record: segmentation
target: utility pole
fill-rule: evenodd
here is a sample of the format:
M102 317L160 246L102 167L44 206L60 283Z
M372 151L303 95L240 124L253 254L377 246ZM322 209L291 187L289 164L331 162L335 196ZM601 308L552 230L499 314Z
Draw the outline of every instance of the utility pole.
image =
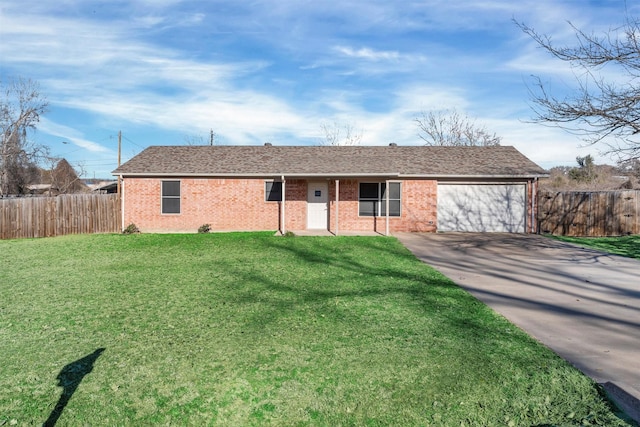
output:
M210 145L213 146L214 144L215 133L214 132L212 128L210 131Z

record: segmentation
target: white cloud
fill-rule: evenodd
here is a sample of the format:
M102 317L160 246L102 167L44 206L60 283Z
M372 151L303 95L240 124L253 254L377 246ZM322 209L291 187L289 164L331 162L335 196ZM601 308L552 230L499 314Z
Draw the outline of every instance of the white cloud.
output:
M146 15L148 16L135 17L132 22L134 26L138 27L147 28L151 28L159 25L166 22L165 17L160 16Z
M60 137L65 143L69 142L90 152L97 153L107 153L112 151L100 144L88 140L77 130L68 126L56 123L44 117L41 117L38 127L41 132Z
M574 165L576 157L590 154L600 163L611 163L611 159L600 155L600 146L587 145L578 137L556 127L545 126L541 124L524 122L516 119L490 117L479 118L478 123L485 124L488 130L502 137L502 145L508 145L513 146L535 162L546 168L561 165Z
M536 46L527 46L520 51L514 58L504 63L504 69L515 71L528 75L548 76L552 76L571 79L575 78L575 71L569 64L554 57Z
M400 58L400 54L396 51L377 51L370 48L366 48L354 49L350 47L342 46L337 46L333 49L344 56L360 59L363 59L371 61L382 61L397 60Z
M513 17L560 41L572 41L572 31L566 19L587 30L613 24L618 6L591 8L573 0L476 0L403 2L346 0L338 2L302 2L298 0L235 2L216 0L205 2L135 0L127 2L94 4L99 13L81 13L90 6L79 0L67 0L63 9L57 3L39 2L26 10L22 2L7 0L0 5L2 73L26 74L39 81L53 108L64 107L72 112L64 123L43 122L39 129L97 153L101 149L88 136L74 130L74 110L96 122L82 124L83 131L96 123L117 126L131 124L150 133L205 133L213 128L225 143L241 144L263 142L308 143L322 137L319 123L337 121L363 129L366 144L419 144L412 119L423 110L457 109L468 114L481 113L478 122L487 121L488 127L538 160L574 159L575 138L556 130L523 124L512 117L527 101L507 92L530 74L573 80L573 71L544 53L510 21Z
M459 87L432 85L416 85L408 85L396 92L394 102L396 109L407 113L416 114L422 111L437 110L456 109L462 111L467 111L471 105L465 94L465 90Z

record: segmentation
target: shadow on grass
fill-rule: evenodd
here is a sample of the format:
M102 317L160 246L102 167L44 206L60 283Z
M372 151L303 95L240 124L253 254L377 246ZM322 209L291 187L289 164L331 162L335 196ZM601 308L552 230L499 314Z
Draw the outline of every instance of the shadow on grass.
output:
M485 327L484 320L473 321L470 316L483 316L483 304L435 270L413 269L416 265L421 266L413 254L399 243L395 244L385 237L348 237L349 241L358 242L351 247L335 244L340 237L321 238L307 238L311 245L293 244L291 240L273 239L265 241L270 256L277 256L288 253L307 264L319 266L327 273L326 278L295 280L283 279L264 270L225 267L236 278L236 282L260 284L260 288L236 289L234 302L252 304L258 300L264 303L264 309L255 313L244 327L254 326L261 329L271 322L276 323L281 318L298 309L297 303L311 305L319 310L327 309L322 302L337 301L330 306L333 310L338 307L337 300L341 299L391 296L406 297L426 314L445 322L455 333L467 338L473 336L481 341L495 338L495 332ZM344 322L357 324L361 319L359 314L344 310L339 317ZM368 260L360 258L365 247L369 255L376 254L379 258ZM365 276L370 278L367 282L356 285L349 283ZM408 263L385 263L386 256L392 256L394 261L408 261ZM306 286L303 281L317 281ZM523 339L529 340L529 336L521 335ZM515 340L515 336L509 336L508 340ZM326 280L324 284L317 280Z
M599 238L579 237L557 236L551 236L553 239L595 249L630 258L640 259L640 236L635 236L614 237L603 237Z
M66 365L60 372L57 377L58 382L58 386L63 387L62 393L53 410L46 421L43 423L43 427L53 427L56 423L73 395L85 376L92 371L95 362L105 349L100 348L84 357Z

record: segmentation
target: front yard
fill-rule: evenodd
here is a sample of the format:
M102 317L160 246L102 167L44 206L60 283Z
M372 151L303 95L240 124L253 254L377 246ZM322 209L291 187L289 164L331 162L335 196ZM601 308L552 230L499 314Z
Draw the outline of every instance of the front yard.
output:
M575 244L588 247L602 251L632 258L640 259L640 235L629 235L631 236L613 237L601 237L597 238L583 237L574 237L552 236L556 239Z
M0 242L0 425L40 425L48 419L61 425L403 425L471 426L572 425L625 425L604 400L596 384L435 271L417 260L394 239L381 237L275 237L268 233L181 235L97 235Z

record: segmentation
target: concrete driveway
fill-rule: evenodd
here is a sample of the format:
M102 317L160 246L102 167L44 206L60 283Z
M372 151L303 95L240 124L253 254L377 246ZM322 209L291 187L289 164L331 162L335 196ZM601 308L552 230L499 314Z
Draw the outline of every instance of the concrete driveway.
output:
M615 402L637 421L640 421L640 261L606 254L595 250L585 249L536 235L455 233L396 233L396 237L420 259L438 270L561 356L583 372L605 387Z

